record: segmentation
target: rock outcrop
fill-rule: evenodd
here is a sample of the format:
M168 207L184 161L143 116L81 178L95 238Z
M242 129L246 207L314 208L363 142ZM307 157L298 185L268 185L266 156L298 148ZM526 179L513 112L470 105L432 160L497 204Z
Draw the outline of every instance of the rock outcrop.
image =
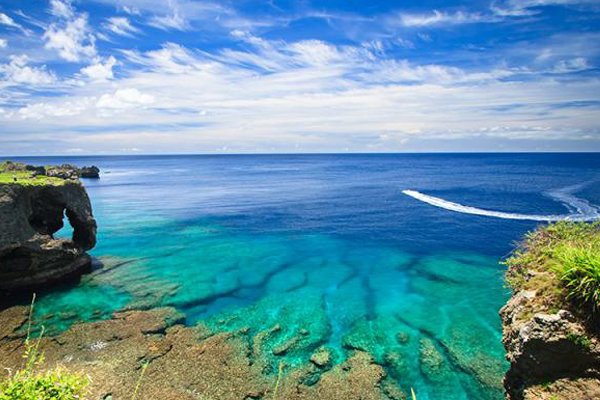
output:
M252 354L252 337L247 329L217 333L182 325L183 316L170 307L144 311L116 312L110 320L76 324L59 336L42 338L38 349L45 355L44 365L39 368L47 369L63 366L74 372L80 372L90 377L88 399L129 399L135 387L139 386L139 398L147 400L192 400L203 399L226 400L274 399L287 400L399 400L407 397L392 380L386 379L385 371L369 354L359 351L353 352L346 361L330 368L318 367L308 361L296 367L281 362L271 366ZM28 308L19 306L0 311L0 371L14 371L23 364L23 337L26 331ZM148 370L142 373L144 364Z
M43 285L59 281L65 278L79 273L90 266L91 259L85 252L96 245L96 222L93 217L90 201L85 189L79 181L66 181L59 185L53 183L30 185L18 183L0 184L0 291ZM65 215L73 228L73 235L71 239L60 239L52 236L62 228Z
M532 291L523 291L515 294L501 311L504 329L503 342L507 352L507 358L511 365L504 382L508 399L543 399L548 398L563 399L595 399L600 398L600 345L597 338L589 334L589 329L568 310L560 310L553 314L536 312L535 301L536 293ZM595 385L581 385L587 381L595 381Z
M99 173L100 171L98 167L94 166L89 167L85 166L80 168L69 164L64 164L60 166L51 166L47 167L45 171L45 175L49 177L55 177L65 179L92 178L99 178Z
M594 275L585 276L586 272L599 270L598 245L600 224L581 224L564 222L541 227L527 235L526 239L508 260L507 281L514 291L512 297L500 311L503 324L503 341L510 367L503 382L508 400L583 400L600 399L600 315L597 308L600 304L583 301L573 289L587 283L594 285ZM582 264L587 268L566 284L564 278L564 271L573 271Z

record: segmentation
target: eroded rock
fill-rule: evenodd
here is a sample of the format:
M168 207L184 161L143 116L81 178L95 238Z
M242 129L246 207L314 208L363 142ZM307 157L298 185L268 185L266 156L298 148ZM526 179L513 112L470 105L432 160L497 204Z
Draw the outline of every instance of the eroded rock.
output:
M561 310L554 314L536 312L535 291L524 291L516 293L500 312L504 327L503 334L503 342L507 352L507 360L512 364L503 382L509 399L540 399L538 386L557 381L570 382L566 387L573 388L593 388L598 393L600 370L600 346L597 337L591 336L588 329L569 311ZM581 385L576 384L579 379L589 382ZM563 398L560 394L554 393L555 398ZM591 398L583 393L581 399ZM595 380L597 386L588 383ZM574 393L567 391L568 397Z
M85 252L96 245L96 222L93 217L90 200L83 186L78 181L68 181L61 185L34 185L4 184L0 185L0 290L17 289L56 282L89 268L92 259ZM55 239L52 235L62 228L65 214L73 229L72 239Z
M75 180L79 178L99 178L99 168L95 166L85 166L80 168L76 166L69 164L64 164L60 166L50 166L46 168L45 175L49 177L54 177L64 179L68 179Z

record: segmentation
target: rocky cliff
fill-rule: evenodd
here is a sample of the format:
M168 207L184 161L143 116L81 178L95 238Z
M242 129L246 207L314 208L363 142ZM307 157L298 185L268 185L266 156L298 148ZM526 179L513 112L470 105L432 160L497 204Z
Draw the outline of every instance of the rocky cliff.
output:
M0 183L0 291L50 284L79 273L90 266L91 259L85 252L96 245L96 222L93 217L91 203L84 187L77 181L64 181L51 178L27 180L16 178L7 183ZM71 239L54 238L54 234L63 227L63 220L65 216L73 228L73 235Z
M575 287L588 282L598 290L600 286L593 282L593 274L600 272L600 254L595 254L597 247L589 243L599 242L597 225L560 224L541 228L529 236L515 255L508 260L507 280L515 292L500 312L503 323L503 342L506 349L510 368L504 379L507 399L515 400L526 399L545 399L549 400L572 399L600 399L600 330L598 326L598 300L586 301L578 297ZM583 260L584 269L573 281L565 280L565 272L574 271ZM586 279L585 269L591 273Z

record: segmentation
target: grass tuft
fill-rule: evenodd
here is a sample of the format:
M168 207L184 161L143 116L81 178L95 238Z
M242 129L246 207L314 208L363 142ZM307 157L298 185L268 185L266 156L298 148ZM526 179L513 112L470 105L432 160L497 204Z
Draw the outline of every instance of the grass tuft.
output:
M23 356L24 364L22 368L13 373L9 371L8 377L0 382L0 400L80 400L85 397L88 380L87 376L69 372L61 367L45 371L40 368L44 362L44 355L39 353L39 346L44 334L44 327L42 327L40 336L33 342L30 337L35 296L34 294L30 309L26 339L24 345L25 351Z
M505 262L508 267L506 278L509 286L516 290L536 290L539 297L543 300L546 311L556 311L567 304L586 314L595 315L600 314L600 223L566 222L558 222L540 228L526 235L524 242L519 247Z
M131 400L136 400L144 376L149 365L149 364L150 363L146 362L142 365L141 370L142 370L135 387Z

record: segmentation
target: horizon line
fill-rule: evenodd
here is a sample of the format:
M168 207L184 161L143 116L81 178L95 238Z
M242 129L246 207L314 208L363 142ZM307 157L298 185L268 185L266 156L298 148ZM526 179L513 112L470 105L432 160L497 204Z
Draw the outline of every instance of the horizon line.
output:
M600 151L426 151L420 152L416 151L414 152L300 152L262 153L246 153L242 152L238 153L231 152L223 153L123 153L77 154L27 155L0 155L0 159L19 158L38 158L61 157L108 157L131 156L155 157L176 156L257 156L306 155L420 155L443 154L508 154L600 154Z

